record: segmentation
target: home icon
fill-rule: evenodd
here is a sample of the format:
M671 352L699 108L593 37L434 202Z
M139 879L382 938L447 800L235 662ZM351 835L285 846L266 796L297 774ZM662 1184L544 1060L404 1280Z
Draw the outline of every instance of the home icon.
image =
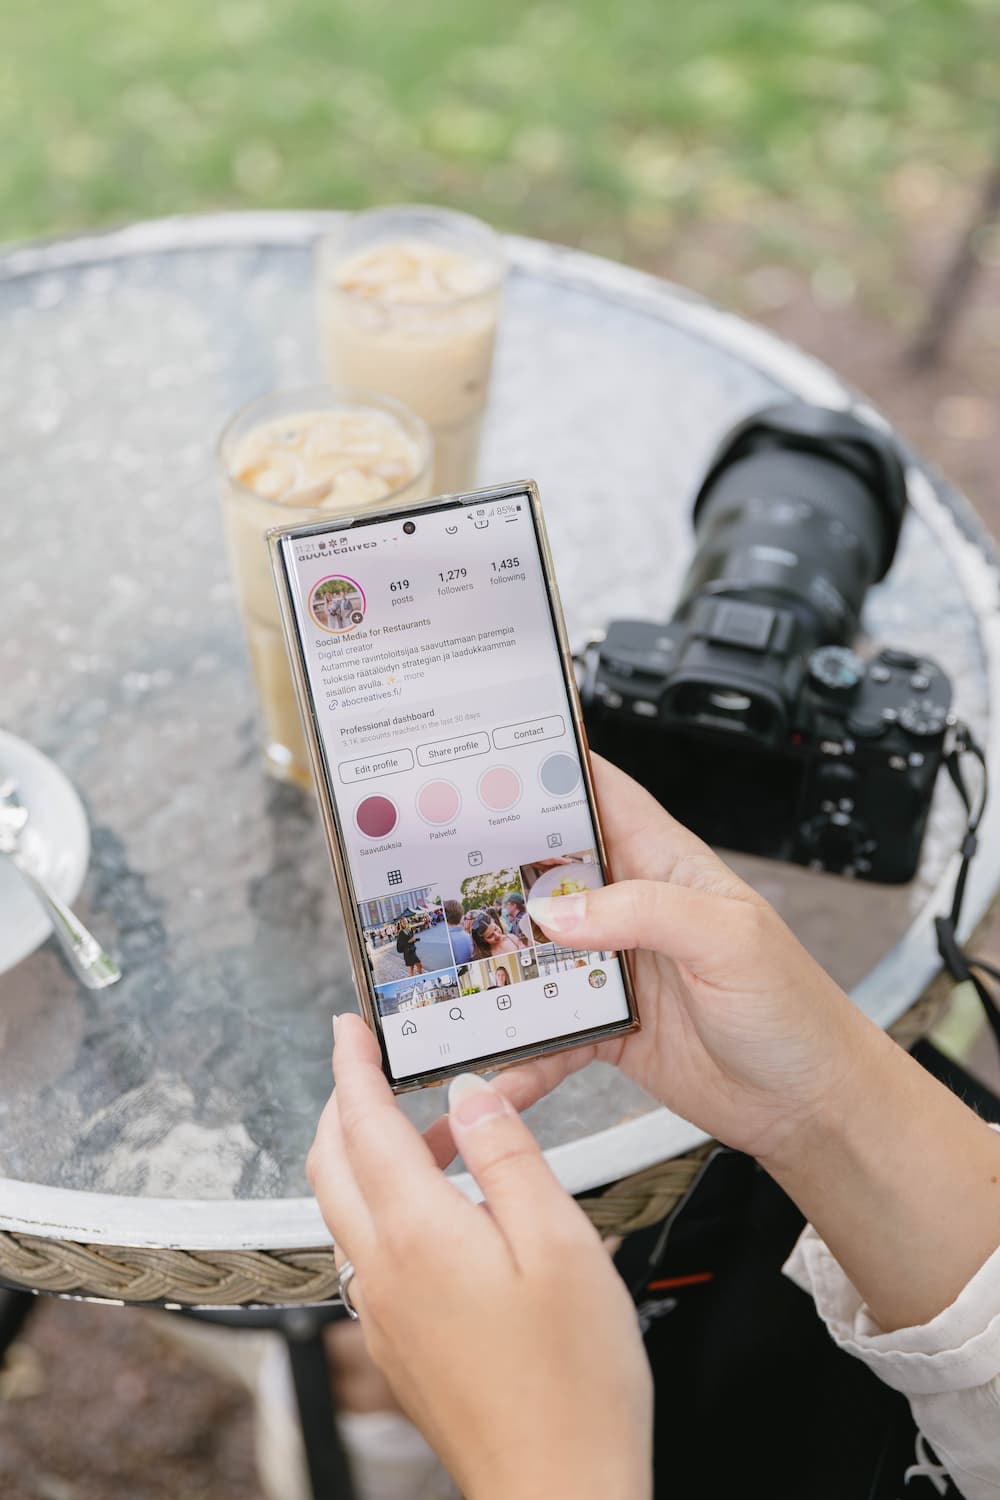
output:
M401 1034L404 1036L416 1034L417 1030L415 1023L411 1020L406 1020L401 1027Z

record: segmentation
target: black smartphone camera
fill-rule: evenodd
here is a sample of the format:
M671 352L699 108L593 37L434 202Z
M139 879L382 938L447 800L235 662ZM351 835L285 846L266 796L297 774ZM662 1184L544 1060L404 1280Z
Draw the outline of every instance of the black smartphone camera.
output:
M865 661L852 648L868 587L885 576L893 559L906 505L904 469L892 437L850 413L793 402L764 409L729 433L698 491L693 516L697 547L674 617L667 625L630 619L612 622L603 640L589 647L580 670L584 715L591 747L635 776L677 817L714 844L875 881L901 883L913 877L952 718L950 681L935 662L905 650L884 648Z

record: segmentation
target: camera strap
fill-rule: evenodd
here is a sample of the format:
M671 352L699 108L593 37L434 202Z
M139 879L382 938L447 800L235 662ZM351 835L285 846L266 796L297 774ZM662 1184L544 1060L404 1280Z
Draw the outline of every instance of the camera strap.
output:
M984 753L965 724L958 724L952 747L944 763L966 811L967 822L960 849L961 859L949 914L934 919L938 951L946 970L958 985L970 984L977 994L997 1043L1000 1048L1000 1010L982 976L1000 982L1000 969L983 960L969 956L958 941L957 934L970 865L978 849L978 832L988 797L988 774ZM968 756L978 763L981 773L979 793L975 798L970 791L962 765Z

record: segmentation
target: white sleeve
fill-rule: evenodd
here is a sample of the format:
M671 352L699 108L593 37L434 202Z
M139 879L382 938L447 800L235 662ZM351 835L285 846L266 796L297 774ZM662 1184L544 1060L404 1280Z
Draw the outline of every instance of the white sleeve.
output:
M883 1382L907 1396L916 1424L933 1447L942 1465L966 1500L1000 1500L1000 1247L981 1267L952 1304L923 1326L884 1333L824 1242L811 1226L805 1228L783 1269L793 1282L813 1297L818 1312L838 1346L864 1362Z

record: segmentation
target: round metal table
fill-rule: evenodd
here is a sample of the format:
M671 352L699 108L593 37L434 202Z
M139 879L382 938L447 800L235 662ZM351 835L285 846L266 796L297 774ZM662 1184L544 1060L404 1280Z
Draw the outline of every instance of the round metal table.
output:
M333 1294L328 1236L304 1180L305 1155L330 1082L330 1013L354 1005L338 905L312 800L264 777L255 747L253 694L224 552L213 459L215 437L230 412L258 393L318 376L310 244L333 215L265 214L174 220L15 250L0 258L0 586L2 726L46 750L78 785L91 819L94 852L78 909L123 962L123 982L98 994L78 990L49 944L0 977L0 1277L32 1287L171 1302L295 1302ZM516 238L480 472L483 483L532 475L541 485L572 640L623 612L666 618L690 550L689 503L698 474L728 424L788 391L836 406L854 399L835 377L807 357L662 281L578 253ZM991 551L965 504L912 457L908 474L912 508L891 578L871 594L865 624L873 638L933 654L955 679L956 704L997 760L998 584ZM938 968L929 919L943 908L962 820L957 796L941 777L918 880L906 888L880 888L741 857L737 862L866 1011L888 1026L910 1007ZM564 1184L578 1195L695 1149L705 1138L601 1064L571 1078L529 1117ZM965 909L968 926L983 913L1000 876L1000 799L991 806ZM443 1107L434 1090L400 1105L422 1125Z

